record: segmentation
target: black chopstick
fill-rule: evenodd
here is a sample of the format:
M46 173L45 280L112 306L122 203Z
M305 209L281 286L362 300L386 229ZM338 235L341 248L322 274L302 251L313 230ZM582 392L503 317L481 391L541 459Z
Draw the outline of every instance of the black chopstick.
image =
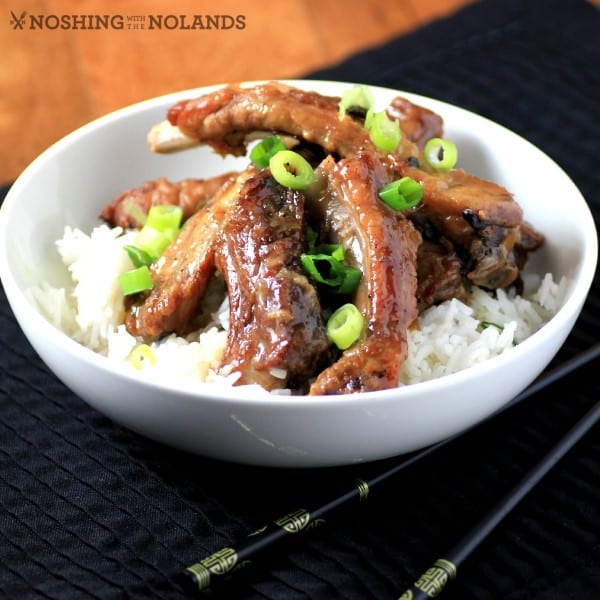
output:
M445 553L444 558L437 559L398 599L425 600L437 596L444 590L446 585L456 577L457 569L464 561L505 517L572 447L595 425L600 417L600 402L597 402L521 480L484 518L463 537L455 547Z
M177 578L183 589L190 594L196 594L216 584L225 582L254 565L264 551L271 550L277 545L297 533L307 531L325 522L324 517L347 505L351 500L360 503L367 499L370 491L375 485L391 478L466 433L462 432L451 437L413 453L403 456L400 462L365 481L358 478L344 491L332 499L310 510L302 508L289 512L254 532L235 547L225 547L187 567ZM596 358L600 355L600 342L544 373L527 388L490 417L486 421L501 413Z

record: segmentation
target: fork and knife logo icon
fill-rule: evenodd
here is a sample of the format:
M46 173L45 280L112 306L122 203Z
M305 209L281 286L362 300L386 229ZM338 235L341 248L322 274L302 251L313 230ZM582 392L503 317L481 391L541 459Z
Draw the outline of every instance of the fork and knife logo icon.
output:
M18 17L11 9L11 18L10 23L15 31L17 29L23 30L25 25L26 11L23 11Z

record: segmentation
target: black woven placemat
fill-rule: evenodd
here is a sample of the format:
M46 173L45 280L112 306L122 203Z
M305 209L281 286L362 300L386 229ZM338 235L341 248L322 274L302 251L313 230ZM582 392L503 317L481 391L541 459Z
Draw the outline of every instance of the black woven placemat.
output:
M357 467L315 470L274 470L233 465L189 455L147 440L117 425L86 405L48 372L19 330L2 292L0 301L0 596L4 598L180 598L174 575L196 559L236 541L284 512L347 487L348 482L389 466L393 460ZM373 493L368 503L318 529L255 571L249 581L228 591L223 597L264 599L393 598L488 510L600 395L600 387L593 364L469 434ZM600 205L597 153L600 129L597 33L600 29L599 13L583 0L486 0L411 34L310 76L391 86L458 104L506 125L539 146L564 167L587 198L598 220ZM445 598L544 599L595 598L600 588L600 538L599 443L596 429L576 446L464 564L458 577L444 593ZM598 277L576 328L555 360L562 361L600 338L600 292Z

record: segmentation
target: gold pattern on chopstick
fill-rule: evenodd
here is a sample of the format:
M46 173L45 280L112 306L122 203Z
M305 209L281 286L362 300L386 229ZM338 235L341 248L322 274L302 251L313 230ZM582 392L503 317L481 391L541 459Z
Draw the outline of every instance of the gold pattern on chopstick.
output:
M274 521L274 523L289 533L296 533L302 531L307 526L310 521L310 514L304 509L299 509Z
M368 499L369 492L370 490L368 484L364 480L360 479L356 479L353 483L355 484L358 489L359 493L359 501L364 501Z
M191 566L186 569L193 575L198 585L199 590L206 589L210 584L210 580L211 574L218 575L223 575L231 571L236 565L238 558L236 551L233 548L225 547Z
M433 598L437 596L443 589L448 582L456 577L457 569L453 563L445 559L438 559L431 568L430 568L415 582L414 587L426 593L428 597Z

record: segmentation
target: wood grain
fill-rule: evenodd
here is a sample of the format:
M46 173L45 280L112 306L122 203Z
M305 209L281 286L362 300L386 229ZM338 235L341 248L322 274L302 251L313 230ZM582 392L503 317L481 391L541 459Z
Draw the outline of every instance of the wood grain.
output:
M77 127L108 112L153 96L204 85L243 80L294 77L335 63L352 54L377 45L435 19L449 14L474 0L292 0L271 3L246 0L177 0L170 2L158 0L122 0L117 3L100 0L0 0L1 29L0 46L0 183L13 181L40 152ZM55 19L64 15L103 15L123 17L123 27L93 30L76 27L31 29L27 20L33 17ZM243 19L244 28L183 29L180 25L191 25L195 15L226 15ZM153 27L148 15L169 17L169 24L179 23L174 29ZM22 28L11 22L25 14L25 22Z
M231 81L294 77L341 60L351 54L375 45L459 8L472 0L386 0L291 0L271 3L243 0L177 0L173 2L154 0L126 0L110 3L103 0L0 0L1 28L0 52L0 183L13 181L31 160L50 145L74 129L99 116L137 101L178 90ZM71 20L69 29L31 29L28 21L21 30L11 22L13 12L18 19L25 12L26 18L71 15L122 15L125 21L122 29L75 29ZM227 15L244 17L244 28L218 29L151 29L147 15L173 15L171 23L182 15L190 24L195 15Z

